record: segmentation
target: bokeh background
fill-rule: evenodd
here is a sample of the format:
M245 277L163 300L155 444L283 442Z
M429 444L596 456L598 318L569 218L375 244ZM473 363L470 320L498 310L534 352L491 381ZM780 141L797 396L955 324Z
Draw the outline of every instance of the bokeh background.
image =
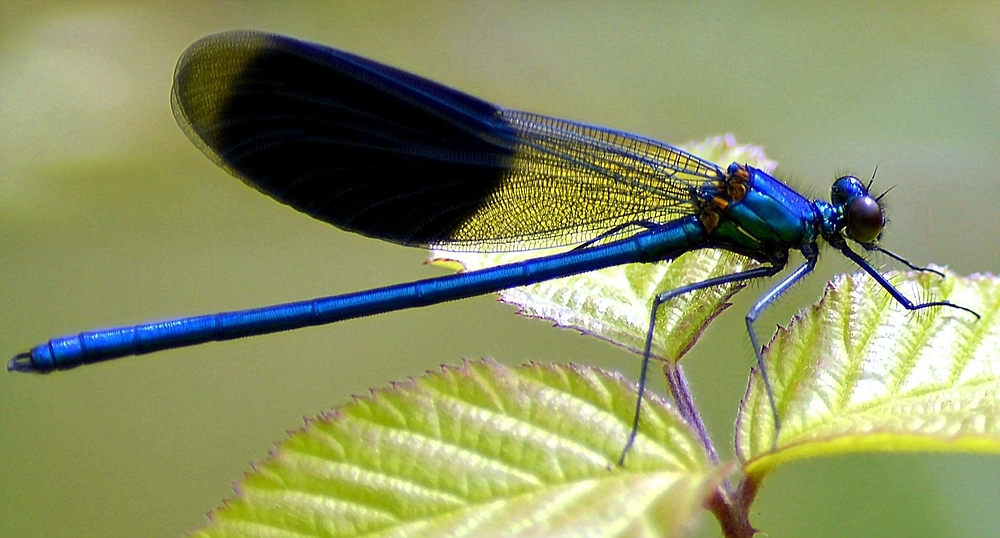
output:
M778 174L812 196L826 196L832 178L847 171L866 178L877 165L879 187L897 186L887 198L892 221L884 245L920 263L941 263L962 274L1000 271L1000 190L1000 3L801 4L564 2L446 3L262 2L4 2L0 6L0 356L10 356L50 337L79 330L329 295L441 274L421 264L426 253L343 233L263 197L212 165L177 129L168 104L174 63L187 45L207 33L236 28L266 29L339 47L415 72L506 106L605 125L677 143L732 131L740 141L760 144L779 163ZM42 377L0 373L0 537L177 536L205 522L207 512L232 493L232 484L305 418L349 400L350 396L468 357L490 356L511 365L530 360L597 364L635 377L639 360L614 346L517 316L490 296L278 335L156 354ZM752 519L771 536L994 536L1000 534L1000 456L906 454L847 456L789 464L768 477ZM732 426L753 355L742 329L742 314L762 286L746 290L685 361L696 396L722 452L731 456ZM761 327L773 327L816 299L830 276L855 269L829 252L818 273L765 317ZM719 535L715 521L705 516L699 534Z

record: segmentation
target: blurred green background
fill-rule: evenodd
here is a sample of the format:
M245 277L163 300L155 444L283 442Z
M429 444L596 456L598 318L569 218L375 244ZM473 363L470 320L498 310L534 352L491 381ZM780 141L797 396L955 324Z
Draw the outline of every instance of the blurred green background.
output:
M5 358L51 337L79 330L329 295L441 274L420 264L426 253L343 233L263 197L212 165L175 127L168 100L174 63L187 45L207 33L236 28L265 29L343 48L421 74L505 106L606 125L676 143L732 131L741 142L760 144L780 164L777 174L812 196L826 196L832 178L847 171L866 178L878 164L878 187L897 186L887 198L891 222L884 245L920 263L941 263L962 274L1000 270L998 223L1000 139L1000 3L840 3L829 7L791 3L607 3L93 2L15 2L0 3L0 354ZM168 352L41 377L0 373L0 537L176 536L206 521L206 513L231 493L232 483L306 418L372 389L466 357L490 356L512 365L529 360L597 364L636 377L637 357L602 342L519 317L492 296L266 337ZM980 455L849 455L788 465L770 476L755 506L753 522L771 536L992 536L1000 534L1000 458ZM685 361L696 395L723 453L731 455L732 424L752 358L741 316L762 286L746 290ZM817 274L764 318L761 328L784 322L819 296L829 276L854 269L838 255L826 255ZM714 519L704 517L699 535L719 535Z

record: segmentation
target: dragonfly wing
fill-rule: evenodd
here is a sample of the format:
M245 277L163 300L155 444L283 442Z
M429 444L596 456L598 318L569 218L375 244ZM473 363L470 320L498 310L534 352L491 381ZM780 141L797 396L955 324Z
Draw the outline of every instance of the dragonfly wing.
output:
M501 188L494 191L470 220L453 235L460 241L467 229L470 237L489 229L489 236L478 240L491 245L491 238L521 238L521 242L542 247L558 244L573 244L590 240L617 226L641 221L663 223L696 211L695 191L707 181L721 182L726 176L716 165L668 145L646 138L610 129L520 111L504 110L502 116L517 132L517 146Z
M191 46L178 63L172 97L174 113L185 132L206 155L251 186L300 211L344 229L398 243L484 251L519 250L569 244L592 239L615 225L637 221L664 221L692 210L690 188L707 180L721 180L722 172L714 165L666 145L624 133L506 109L404 71L345 52L266 33L243 31L208 36Z

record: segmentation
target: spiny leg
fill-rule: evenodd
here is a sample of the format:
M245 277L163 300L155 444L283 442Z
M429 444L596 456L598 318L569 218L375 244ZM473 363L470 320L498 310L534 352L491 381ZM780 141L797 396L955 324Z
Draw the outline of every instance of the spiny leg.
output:
M847 244L835 245L844 255L853 261L874 279L899 303L908 310L913 311L931 307L950 307L970 313L979 319L980 315L972 309L955 304L949 301L937 301L915 304L903 294L861 256L853 251ZM904 263L912 269L932 272L943 275L939 272L932 269L927 269L915 266L906 260L887 251L879 249L881 251Z
M942 277L946 276L940 271L926 267L918 266L901 256L879 246L874 245L872 246L864 246L867 250L881 253L905 265L912 270L933 273Z
M772 304L786 291L815 268L818 257L818 250L814 243L810 248L801 250L807 261L801 265L784 279L772 288L757 301L748 312L745 319L747 329L755 354L759 371L762 377L771 410L774 423L774 431L772 439L772 449L776 448L777 440L781 425L771 384L763 359L762 348L754 328L754 323L765 309Z
M761 267L728 275L721 276L683 286L657 295L650 310L650 319L645 342L638 385L638 394L633 422L629 436L618 461L619 466L623 466L626 455L634 443L638 430L641 408L642 398L644 394L651 352L652 341L656 324L658 308L675 297L701 289L759 278L773 276L784 268L784 260L780 260L773 265ZM689 406L679 403L679 410L684 418L692 424L698 422L690 415L693 411ZM700 432L703 442L708 442L704 432Z

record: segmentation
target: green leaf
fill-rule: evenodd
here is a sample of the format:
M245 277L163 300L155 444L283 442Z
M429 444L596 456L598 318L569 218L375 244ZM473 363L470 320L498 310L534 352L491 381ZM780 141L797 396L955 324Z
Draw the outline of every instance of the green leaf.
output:
M709 464L701 446L669 405L655 397L645 400L642 431L623 469L615 464L631 424L636 388L617 376L587 367L532 364L512 369L487 361L475 361L458 368L449 367L355 400L313 421L285 441L238 486L238 496L212 513L210 524L194 534L199 537L412 536L416 535L493 536L586 534L593 536L677 536L691 528L723 476Z
M866 275L840 276L829 285L822 300L780 331L764 353L782 423L776 452L771 453L773 422L759 375L753 378L739 415L736 445L749 475L761 477L780 462L835 453L870 451L901 451L1000 452L1000 320L996 314L1000 303L1000 282L996 277L979 275L963 278L946 271L946 278L925 272L887 274L904 295L917 301L947 300L979 312L981 320L956 308L934 307L909 313Z
M622 346L638 354L642 353L648 328L652 299L656 294L695 282L756 267L757 263L744 257L715 249L707 249L688 253L670 262L623 265L500 292L501 301L518 306L520 314L552 321L558 326L572 328ZM708 323L729 306L728 300L745 285L741 283L704 289L675 298L660 311L651 356L676 362L692 347ZM767 159L759 147L738 145L731 134L680 147L716 163L740 162L771 171L777 164ZM508 253L490 253L432 251L432 262L443 265L455 262L469 271L561 252L567 248Z

